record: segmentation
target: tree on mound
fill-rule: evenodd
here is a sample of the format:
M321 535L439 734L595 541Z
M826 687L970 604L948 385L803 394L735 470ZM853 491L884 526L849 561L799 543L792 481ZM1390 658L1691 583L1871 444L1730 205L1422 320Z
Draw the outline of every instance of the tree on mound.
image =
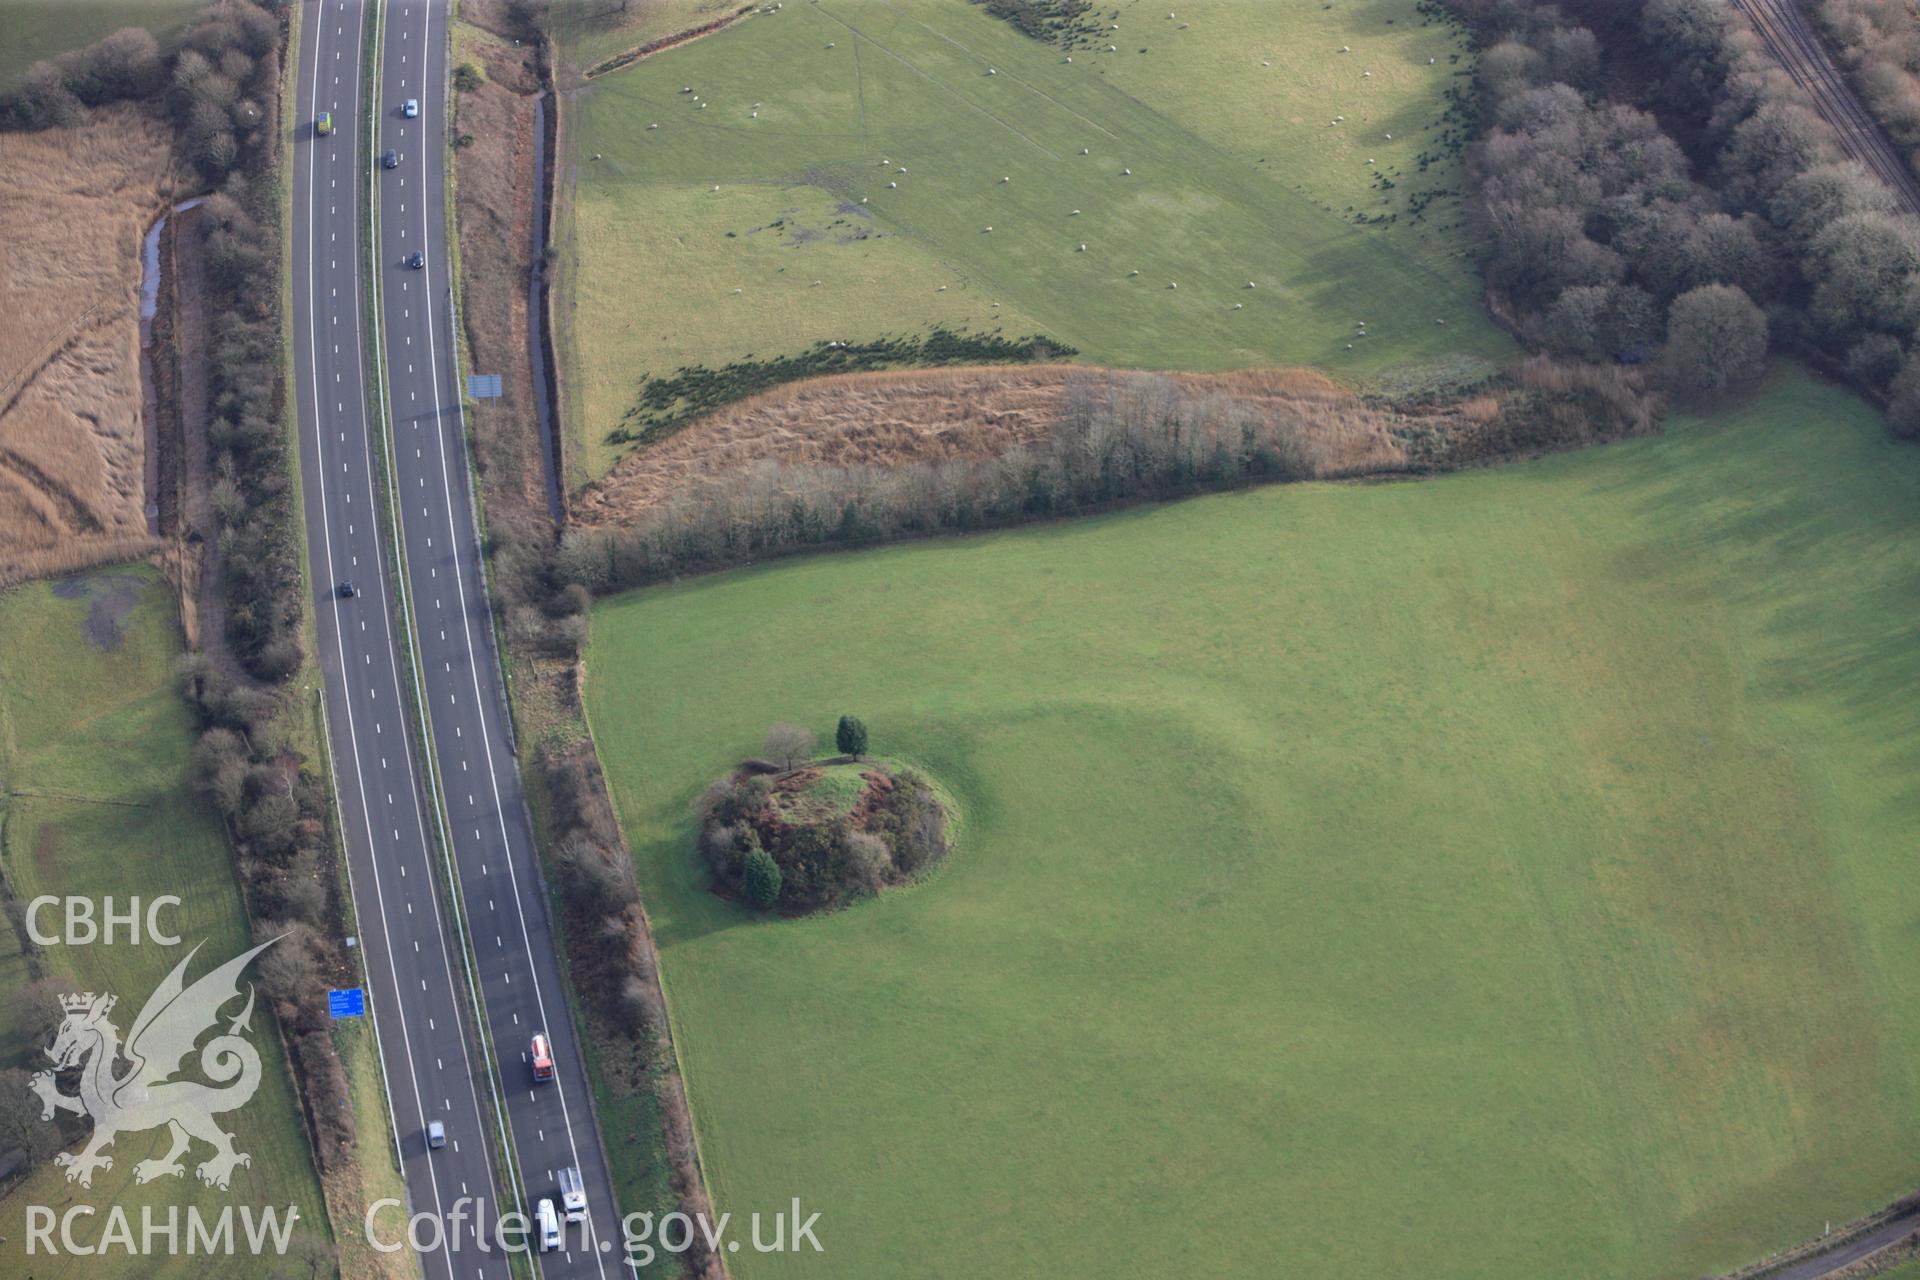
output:
M697 807L702 820L698 849L718 893L791 916L825 910L905 882L948 852L947 813L928 780L918 772L877 761L807 761L793 733L769 733L767 750L787 764L752 760L708 789Z
M762 848L754 847L745 859L743 888L749 900L759 907L770 908L779 900L783 883L782 871L772 857Z
M782 762L787 769L793 769L797 763L811 755L816 742L814 733L803 726L790 723L778 723L769 728L764 740L764 748L769 756Z
M865 754L868 748L869 737L867 728L862 720L850 715L842 715L839 720L836 733L836 744L841 753L857 759Z

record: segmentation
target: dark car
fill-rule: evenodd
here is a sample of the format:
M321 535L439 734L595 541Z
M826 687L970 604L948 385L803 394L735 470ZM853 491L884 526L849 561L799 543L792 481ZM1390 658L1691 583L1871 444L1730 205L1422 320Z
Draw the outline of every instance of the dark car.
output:
M339 597L348 599L356 597L359 593L351 581L342 580L337 587L337 593Z
M424 267L425 263L424 254L420 251L415 251L406 259L406 263L409 267L417 269Z
M396 151L392 149L387 149L382 156L382 164L384 168L389 169L397 168L399 164L399 158Z

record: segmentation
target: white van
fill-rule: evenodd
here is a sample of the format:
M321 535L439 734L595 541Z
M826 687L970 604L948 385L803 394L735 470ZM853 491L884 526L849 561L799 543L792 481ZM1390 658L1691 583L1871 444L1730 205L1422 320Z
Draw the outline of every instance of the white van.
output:
M562 1208L567 1222L584 1222L587 1217L587 1202L582 1178L577 1168L570 1166L560 1169L558 1179Z
M539 1251L543 1253L559 1249L562 1243L561 1223L551 1198L541 1198L537 1204L535 1216L539 1234Z

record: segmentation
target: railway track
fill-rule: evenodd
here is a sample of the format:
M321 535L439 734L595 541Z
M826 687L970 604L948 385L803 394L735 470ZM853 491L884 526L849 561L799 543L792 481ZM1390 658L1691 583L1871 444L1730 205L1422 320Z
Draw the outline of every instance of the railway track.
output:
M1905 210L1920 217L1920 182L1864 107L1793 0L1732 0L1733 5L1749 19L1772 55L1805 92L1820 115L1833 128L1843 149L1894 191Z

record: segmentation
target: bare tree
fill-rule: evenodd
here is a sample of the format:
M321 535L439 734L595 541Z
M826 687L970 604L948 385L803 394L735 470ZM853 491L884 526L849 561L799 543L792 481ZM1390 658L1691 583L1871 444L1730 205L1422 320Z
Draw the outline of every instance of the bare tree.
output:
M894 873L892 854L885 840L871 833L855 831L846 836L848 875L854 886L867 893L874 893L884 886Z
M816 743L815 733L801 725L783 722L771 726L765 736L764 749L768 756L782 762L786 768L791 769L798 763L811 757Z

